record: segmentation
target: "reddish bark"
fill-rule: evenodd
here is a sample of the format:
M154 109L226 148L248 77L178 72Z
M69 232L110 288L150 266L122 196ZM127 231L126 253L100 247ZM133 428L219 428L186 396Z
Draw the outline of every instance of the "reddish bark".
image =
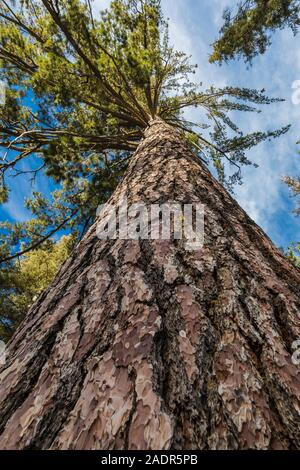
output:
M266 236L190 151L177 132L160 121L153 121L132 160L127 174L111 199L113 204L126 195L129 203L144 201L148 204L173 200L184 203L201 202L205 207L205 246L197 251L185 251L182 241L124 240L100 241L96 235L96 224L92 227L62 269L53 284L37 301L10 343L8 360L0 374L0 449L38 448L43 449L271 449L300 448L300 366L294 365L291 359L293 341L300 338L300 270L291 265Z

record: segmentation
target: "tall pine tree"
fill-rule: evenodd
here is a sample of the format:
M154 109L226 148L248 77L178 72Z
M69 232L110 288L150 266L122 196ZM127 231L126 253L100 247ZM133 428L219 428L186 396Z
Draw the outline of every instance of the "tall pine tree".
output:
M51 285L34 304L9 344L7 360L0 372L0 447L4 449L189 449L300 448L300 370L293 360L293 344L300 336L300 271L287 260L214 178L203 160L210 157L223 181L225 159L237 168L230 182L238 180L240 164L248 163L244 151L269 136L278 136L287 129L242 136L227 114L232 110L253 111L252 103L268 103L272 101L254 90L230 88L201 91L188 79L193 70L186 57L169 47L167 31L158 0L115 0L99 21L92 17L88 1L24 1L16 11L3 1L1 53L4 74L9 85L8 104L2 115L2 144L8 150L2 165L4 197L7 193L5 176L18 167L18 162L32 157L63 185L50 209L39 194L30 203L38 217L38 225L49 230L40 238L26 239L27 245L17 253L11 252L9 243L3 246L2 263L10 263L15 256L36 247L74 217L83 225L84 236ZM140 238L99 240L97 229L104 220L101 214L86 232L84 221L110 193L109 203L115 207L126 198L129 204L142 203L148 208L155 203L202 203L205 211L204 247L187 251L184 240ZM210 137L203 120L198 127L187 121L181 111L188 106L198 106L213 124ZM29 92L35 98L37 107L34 111L23 104Z
M245 151L262 140L285 132L287 128L272 132L243 135L229 117L235 111L255 111L253 104L268 104L274 102L255 90L232 88L203 90L190 80L195 69L184 54L175 51L169 46L167 25L162 18L159 2L113 2L111 10L104 13L100 21L93 18L89 2L25 2L14 6L13 2L0 2L0 54L2 79L6 86L6 104L0 108L0 129L3 158L0 164L0 201L5 202L10 197L11 178L22 185L25 178L39 181L39 174L45 174L55 182L55 189L50 197L35 191L26 201L26 207L34 214L32 219L22 223L1 222L0 227L0 258L5 287L0 292L0 305L7 305L6 296L8 289L14 290L14 276L16 260L45 244L63 231L72 233L74 239L80 240L94 220L97 206L109 198L121 178L150 118L158 115L180 131L196 155L215 168L220 180L229 187L241 180L241 165L252 163L246 159ZM0 308L0 317L10 329L23 314L19 309L8 322L11 310ZM189 106L199 107L199 123L188 123L182 113ZM230 164L226 176L224 163ZM20 295L27 297L26 289Z

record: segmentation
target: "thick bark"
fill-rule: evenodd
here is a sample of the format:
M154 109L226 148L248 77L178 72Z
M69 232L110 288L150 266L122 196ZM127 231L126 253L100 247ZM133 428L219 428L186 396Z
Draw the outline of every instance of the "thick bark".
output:
M182 241L128 240L98 240L94 225L62 269L52 285L35 304L9 345L9 358L0 375L0 448L5 449L242 449L300 448L300 366L294 365L291 358L293 341L300 339L300 271L291 265L256 224L247 215L190 151L175 130L160 121L153 121L132 160L127 174L110 202L115 204L122 197L127 197L129 203L144 201L148 204L173 200L184 203L201 202L205 207L205 246L195 251L185 251Z

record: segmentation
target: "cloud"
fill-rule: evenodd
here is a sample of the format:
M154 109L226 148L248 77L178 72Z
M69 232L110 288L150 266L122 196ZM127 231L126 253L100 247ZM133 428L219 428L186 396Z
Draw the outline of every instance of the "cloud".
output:
M300 238L300 221L292 215L293 202L289 197L288 189L282 182L282 176L288 174L295 175L300 173L300 158L297 154L296 142L300 137L299 118L300 106L294 106L291 99L292 93L291 87L294 80L300 79L300 47L299 36L294 37L290 30L279 31L274 35L273 44L265 55L256 58L251 69L242 61L234 61L221 67L207 62L211 49L210 45L217 38L219 29L222 23L222 11L227 6L232 7L236 6L236 0L177 0L175 4L172 0L163 0L162 4L166 14L170 19L170 40L176 47L191 55L193 61L198 62L197 80L202 81L204 85L212 85L223 86L228 84L244 87L263 89L271 96L286 98L285 103L277 103L263 107L262 114L253 114L241 113L236 120L237 124L246 132L275 129L287 124L292 123L291 131L277 140L261 144L250 151L247 156L254 162L258 164L260 168L248 167L243 169L244 184L236 188L236 198L249 215L271 236L278 245L286 246L292 241ZM188 117L196 120L198 112L190 111Z
M111 2L111 0L92 0L91 3L93 14L96 18L99 17L99 13L100 11L105 9L108 8Z
M25 199L26 199L32 196L33 191L37 191L46 196L50 196L51 191L54 190L54 185L49 178L41 171L37 176L34 182L31 179L31 174L23 175L13 178L12 176L9 183L10 193L8 202L0 206L0 218L7 219L7 218L11 221L23 222L32 218L32 214L29 210L25 208ZM32 169L32 164L35 168L37 163L33 164L33 158L26 160L19 163L18 169L22 171L27 171Z
M24 207L24 200L15 197L10 199L8 203L4 204L1 209L11 221L16 222L14 221L22 222L30 219L29 213L28 212Z

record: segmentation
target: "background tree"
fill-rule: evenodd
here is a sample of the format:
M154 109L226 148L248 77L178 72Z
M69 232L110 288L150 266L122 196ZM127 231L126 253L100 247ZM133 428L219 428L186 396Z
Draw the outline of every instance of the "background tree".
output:
M288 185L295 197L296 196L300 195L300 177L297 178L285 177L284 180L287 185ZM295 209L295 213L298 217L300 214L300 203L298 200L298 204Z
M288 254L289 259L298 267L300 267L300 245L299 243L297 244L293 244L289 247Z
M293 244L289 247L288 254L289 257L296 266L300 267L300 242L298 243ZM288 185L292 192L293 196L298 197L300 194L300 178L298 177L299 178L284 177L284 182ZM294 211L297 217L300 215L300 203L298 200L298 203Z
M70 254L73 243L72 236L64 236L56 243L49 239L44 245L40 245L37 249L23 255L21 259L10 267L3 268L0 273L0 339L6 341L10 338L17 327L23 319L31 306L38 296L50 283L54 278L62 264Z

